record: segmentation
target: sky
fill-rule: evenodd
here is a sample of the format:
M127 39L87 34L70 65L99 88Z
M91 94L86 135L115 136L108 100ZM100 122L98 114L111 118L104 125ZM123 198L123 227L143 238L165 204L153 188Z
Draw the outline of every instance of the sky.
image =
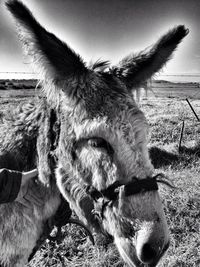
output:
M190 30L189 34L179 46L172 59L164 68L163 73L200 73L200 0L97 0L22 0L31 10L38 21L48 30L64 41L88 62L98 60L96 59L110 60L114 65L124 57L131 53L140 51L157 41L160 36L176 25L183 24ZM5 0L0 0L0 72L32 72L32 69L27 59L23 55L20 43L17 39L13 20L4 6Z

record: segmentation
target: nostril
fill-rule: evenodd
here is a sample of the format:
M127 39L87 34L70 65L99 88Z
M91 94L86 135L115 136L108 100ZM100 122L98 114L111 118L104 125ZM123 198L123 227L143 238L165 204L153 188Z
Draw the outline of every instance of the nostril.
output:
M145 243L142 248L141 254L140 256L140 260L144 263L151 263L157 256L157 254L154 248L152 248L152 247L149 243Z

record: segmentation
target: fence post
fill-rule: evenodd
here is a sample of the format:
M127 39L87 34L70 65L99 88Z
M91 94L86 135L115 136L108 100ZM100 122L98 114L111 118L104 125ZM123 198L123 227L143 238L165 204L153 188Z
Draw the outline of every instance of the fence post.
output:
M179 148L178 149L180 154L181 148L181 147L183 135L185 123L183 119L182 124L181 132L179 142Z

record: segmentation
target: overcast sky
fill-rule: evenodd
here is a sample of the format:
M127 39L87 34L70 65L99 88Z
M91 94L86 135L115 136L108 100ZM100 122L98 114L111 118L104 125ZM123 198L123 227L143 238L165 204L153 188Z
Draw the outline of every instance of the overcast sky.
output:
M165 72L170 73L200 73L200 0L97 0L22 0L31 10L38 21L48 30L52 32L67 43L87 61L101 59L110 61L116 63L125 56L132 52L136 52L142 50L156 41L163 34L175 25L182 24L189 28L190 33L180 45L173 58L165 68ZM0 71L31 71L28 60L23 57L21 47L16 37L14 23L4 6L4 0L0 0Z

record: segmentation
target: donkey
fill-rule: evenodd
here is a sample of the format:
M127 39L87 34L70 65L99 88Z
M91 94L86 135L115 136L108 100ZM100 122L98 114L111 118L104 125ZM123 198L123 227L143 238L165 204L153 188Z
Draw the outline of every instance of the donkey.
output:
M30 254L43 231L46 220L55 214L60 203L60 192L77 215L93 232L107 234L112 236L121 256L129 266L155 266L169 246L169 233L161 201L158 192L158 187L154 170L149 157L147 146L148 124L143 113L136 104L132 96L132 88L138 87L155 73L161 69L171 56L176 47L187 34L188 30L182 25L175 27L162 37L151 47L137 54L133 54L125 58L117 65L111 67L108 62L97 62L90 66L86 65L81 57L77 54L66 44L39 24L24 4L17 0L8 0L6 5L16 20L19 37L26 52L33 60L33 65L41 70L42 97L21 107L7 117L4 121L0 135L0 166L20 170L29 170L34 167L38 168L39 173L37 182L32 181L30 186L37 187L46 202L42 208L34 207L31 211L17 203L4 204L0 206L0 261L3 266L12 266L23 267L27 262Z

